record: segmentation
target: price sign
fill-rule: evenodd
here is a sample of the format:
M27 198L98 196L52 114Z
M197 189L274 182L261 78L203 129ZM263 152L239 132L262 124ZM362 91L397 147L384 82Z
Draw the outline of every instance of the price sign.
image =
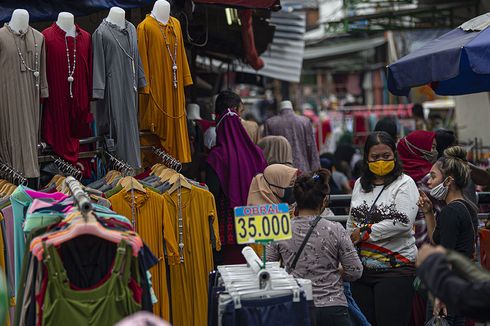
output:
M290 220L289 208L287 204L267 204L263 205L235 207L235 228L238 244L243 244L254 243L258 241L274 241L290 239L292 235Z

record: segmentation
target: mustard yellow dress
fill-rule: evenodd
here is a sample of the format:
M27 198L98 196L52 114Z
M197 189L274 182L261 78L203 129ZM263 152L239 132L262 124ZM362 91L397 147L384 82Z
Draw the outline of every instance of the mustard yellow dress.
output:
M217 218L214 197L210 192L193 186L191 190L182 187L182 201L183 241L183 262L177 265L170 266L170 275L172 291L172 325L177 326L185 326L190 325L197 326L207 326L208 288L208 275L214 269L213 254L213 247L220 251L218 219ZM178 190L169 195L164 193L165 205L164 214L171 217L175 236L179 242L178 211Z
M172 221L169 215L164 213L164 206L165 202L163 196L148 189L147 188L146 193L134 191L134 216L136 227L136 231L155 256L159 259L159 263L150 269L152 276L152 285L159 302L153 306L154 313L166 320L170 320L170 310L168 293L167 274L164 256L164 244L166 248L167 256L169 265L178 264L179 260L178 245L173 231ZM114 211L132 221L132 205L133 201L131 191L123 190L109 198Z
M140 90L139 113L140 130L149 130L159 136L162 147L181 162L186 163L191 161L191 155L186 116L184 86L192 85L192 79L185 51L180 22L171 16L167 24L162 24L148 14L137 27L138 39L138 46L147 83L147 86ZM173 69L175 59L177 69L176 73L177 87L174 87L174 74Z

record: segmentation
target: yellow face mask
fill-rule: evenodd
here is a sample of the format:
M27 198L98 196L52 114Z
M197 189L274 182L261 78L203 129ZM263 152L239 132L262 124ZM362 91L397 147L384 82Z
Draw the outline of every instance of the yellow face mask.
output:
M368 162L369 170L373 173L378 176L384 176L392 172L395 166L395 161L393 160L385 161L387 160L377 160L379 161L372 162Z

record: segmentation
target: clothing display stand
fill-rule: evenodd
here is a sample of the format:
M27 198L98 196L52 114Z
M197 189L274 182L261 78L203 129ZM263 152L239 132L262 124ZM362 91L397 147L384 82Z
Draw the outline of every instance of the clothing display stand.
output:
M127 163L119 159L113 155L106 151L105 154L108 158L110 163L111 162L114 169L120 171L123 175L124 176L134 176L135 172L134 168Z
M86 220L89 213L93 210L93 206L90 198L88 194L82 189L82 186L74 177L70 176L66 178L65 182L67 186L74 198L77 206L79 210Z
M182 169L182 163L178 160L163 150L154 146L152 146L152 150L154 154L161 158L163 164L179 173Z
M27 185L28 180L27 179L23 174L7 164L3 162L0 162L0 179L3 179L8 181L12 183L12 184L23 185Z
M82 176L82 172L71 164L67 162L59 157L51 156L53 162L60 171L64 174L68 176L72 176L78 180L80 180Z
M248 264L228 265L218 266L217 271L210 274L210 287L211 299L209 303L209 325L234 325L249 320L262 320L258 325L265 325L273 322L279 324L278 320L284 320L284 325L300 324L305 325L311 324L308 300L312 301L312 290L311 281L295 279L292 275L288 274L285 269L281 267L279 262L268 262L264 265L250 246L243 249L242 253ZM261 318L253 318L254 314ZM267 316L262 315L267 312Z

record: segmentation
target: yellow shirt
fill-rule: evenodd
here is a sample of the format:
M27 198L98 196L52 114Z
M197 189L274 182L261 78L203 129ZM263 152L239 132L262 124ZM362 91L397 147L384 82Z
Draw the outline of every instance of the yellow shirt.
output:
M153 288L158 299L158 303L153 306L155 314L160 316L166 320L170 320L170 312L168 292L167 277L164 255L164 243L166 248L169 265L179 264L178 248L175 236L174 237L172 222L169 215L164 213L164 198L159 194L147 189L145 193L134 190L134 204L135 222L136 226L135 230L152 252L159 260L158 264L150 269L152 277ZM131 193L123 189L120 192L109 198L114 211L132 221L132 210L131 206L133 201Z
M191 190L182 187L182 198L183 244L183 262L178 265L170 266L170 275L172 291L172 325L177 326L185 326L190 325L197 326L207 326L208 288L208 275L214 269L213 254L213 246L220 250L218 219L217 218L214 197L210 192L193 186ZM178 213L178 189L170 195L164 193L165 205L165 215L171 215L173 229L178 242L179 240ZM214 242L211 236L210 225L214 234Z
M184 46L180 24L178 20L171 17L166 25L160 23L149 14L137 27L138 37L138 46L147 83L146 87L140 90L139 111L139 117L140 129L148 129L159 136L162 147L181 162L186 163L191 161L191 154L187 128L184 87L193 84ZM174 87L173 59L177 67L177 88Z

